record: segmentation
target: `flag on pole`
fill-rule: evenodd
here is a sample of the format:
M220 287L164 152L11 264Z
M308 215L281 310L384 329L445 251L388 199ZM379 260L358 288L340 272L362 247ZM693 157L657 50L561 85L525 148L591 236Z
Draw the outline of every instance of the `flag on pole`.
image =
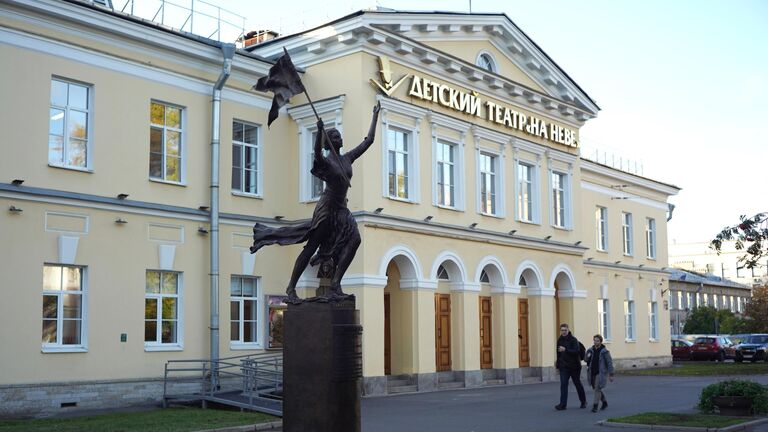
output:
M268 128L278 116L279 109L287 103L291 97L299 93L306 91L285 47L284 53L271 68L268 75L259 79L253 89L264 92L269 91L273 92L274 96L268 118Z

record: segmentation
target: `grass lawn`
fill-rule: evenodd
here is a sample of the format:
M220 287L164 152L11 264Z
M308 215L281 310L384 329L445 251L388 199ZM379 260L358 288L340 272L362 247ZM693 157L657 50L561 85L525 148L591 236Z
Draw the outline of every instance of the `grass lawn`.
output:
M757 363L722 363L716 362L702 361L700 362L687 362L676 364L670 368L663 368L628 370L618 372L627 375L650 375L657 376L661 375L676 376L707 376L730 375L749 375L768 374L768 363L763 362Z
M720 428L738 424L753 420L751 417L731 417L714 415L692 414L666 413L658 413L650 412L625 417L613 418L607 420L611 422L637 424L694 427Z
M139 412L120 413L68 418L25 420L0 420L0 432L65 432L88 431L111 432L130 432L134 431L143 432L185 432L269 422L279 420L275 417L259 413L178 407Z

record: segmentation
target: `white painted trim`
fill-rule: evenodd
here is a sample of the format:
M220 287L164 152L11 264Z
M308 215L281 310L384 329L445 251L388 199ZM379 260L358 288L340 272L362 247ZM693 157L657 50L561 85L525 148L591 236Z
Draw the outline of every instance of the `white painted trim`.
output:
M388 279L385 275L384 277L378 275L368 274L353 274L351 275L345 275L342 279L341 283L342 287L358 287L382 289L387 285Z
M680 188L628 173L596 163L587 159L582 158L580 166L582 171L590 172L602 175L621 183L631 184L646 188L652 191L664 194L668 196L675 196L680 190ZM667 210L666 203L663 208Z
M406 291L426 291L433 292L437 291L438 284L438 280L412 279L401 279L399 282L401 290Z
M614 189L592 183L582 180L580 186L582 189L594 192L613 198L617 198L630 200L634 203L638 203L655 209L668 211L668 206L666 202L661 202L638 196L627 192Z
M496 287L491 280L492 292L494 288L503 290L510 285L509 284L506 269L499 258L493 255L487 255L480 260L476 268L475 275L473 281L480 284L480 277L483 270L489 265L495 267L501 277L501 285ZM489 279L490 281L490 274Z
M514 164L514 218L517 222L537 225L541 225L541 191L540 187L541 181L540 179L541 175L540 160L534 161L519 157L519 152L515 151ZM521 190L519 179L519 169L521 164L530 167L531 177L531 194L532 220L522 220L520 217L519 197Z
M167 271L178 275L178 284L176 297L177 301L177 342L173 343L151 342L144 342L144 352L151 352L176 351L183 351L184 331L184 293L183 272L171 271ZM147 269L145 272L145 280L146 278L146 271L166 271L162 269L154 270ZM144 293L144 297L146 300L146 290Z
M521 262L518 266L515 273L515 277L513 281L514 284L518 284L519 280L525 270L531 269L536 276L538 285L534 286L527 285L526 287L529 291L537 288L546 286L544 278L542 273L538 265L533 261L528 259ZM554 289L553 291L552 295L554 295Z
M559 291L557 295L560 298L587 298L587 290L572 290L568 291Z
M574 291L576 288L576 279L573 272L568 265L562 263L558 263L553 269L550 276L550 282L549 287L554 290L557 276L561 273L564 273L568 279L571 286L570 289L564 289L562 288L558 291L561 293L565 291Z
M496 74L502 75L500 68L500 64L497 60L495 56L488 50L482 49L476 56L475 61L475 65L479 67L481 70L484 69L479 63L480 58L484 55L487 55L491 61L491 68L489 71Z
M398 264L398 268L401 275L402 279L419 279L423 277L423 270L415 252L408 247L402 244L398 244L389 249L387 252L382 255L379 268L379 277L387 278L387 268L390 262L391 261L399 256L402 256L409 261L410 265L404 268Z
M263 183L264 159L264 145L265 147L263 125L258 123L233 117L230 122L234 123L236 122L246 125L256 127L257 131L257 142L255 146L251 144L243 142L238 142L245 147L255 147L257 155L257 165L256 192L252 193L235 190L231 188L231 181L229 183L231 195L258 198L263 198L264 187ZM231 135L230 140L230 149L234 150L235 140ZM242 170L245 171L245 157L241 162L243 165ZM231 180L231 169L230 170L230 175L226 176ZM232 164L230 161L229 165L232 169ZM245 182L241 183L242 188Z
M58 240L58 252L59 262L62 264L75 265L76 261L79 237L59 235Z
M241 252L241 274L249 276L254 276L255 258L255 254L250 253L249 249Z
M475 134L475 177L476 209L477 213L481 215L502 218L506 217L505 199L506 193L504 174L505 162L504 147L504 143L498 143L498 150L482 145L482 138ZM496 213L486 213L482 211L481 177L480 166L480 158L482 154L491 155L496 159L497 165L497 170L494 174L495 185L496 189L495 197L496 201Z
M65 212L53 211L45 211L44 221L45 231L48 232L57 232L73 234L88 234L90 226L90 215ZM73 231L63 230L48 228L48 219L49 215L53 215L77 218L84 220L84 231ZM25 195L21 195L19 196L10 195L13 196L11 197L24 199ZM0 193L0 196L6 197L4 194Z
M57 56L93 67L132 76L152 83L165 85L207 95L211 95L213 83L173 72L81 48L64 43L19 32L6 28L0 28L0 42L25 50L32 50L41 52L47 55ZM222 100L233 100L260 109L269 110L271 106L271 98L230 88L222 90Z
M437 134L437 125L433 122L432 131L432 178L431 185L433 206L446 209L461 211L465 211L465 198L466 194L465 173L465 134L461 132L461 136L458 141L454 139ZM454 191L454 206L449 206L438 203L438 173L439 173L437 156L438 152L438 146L440 142L446 143L453 146L454 156L453 169L454 175L453 181Z
M491 293L494 294L520 294L521 292L521 287L518 285L507 285L502 288L498 288L492 287L491 289Z
M411 118L414 122L413 126L408 125L391 119L389 115L389 103L384 104L387 108L382 107L380 113L381 128L382 138L381 137L382 189L383 197L395 201L402 201L416 203L420 203L420 132L423 115L416 117L410 115L415 112L399 111L393 110L393 112L399 115ZM408 198L402 198L390 195L389 190L389 148L387 140L388 132L390 128L395 129L399 129L407 134L409 143L408 156ZM380 99L381 103L382 101L392 101L388 99Z
M528 296L554 297L555 295L555 291L554 289L542 288L529 288L531 287L527 288L527 292Z
M437 277L437 272L440 265L447 261L451 262L456 265L459 272L459 275L452 274L451 269L446 267L445 268L449 275L451 283L465 283L467 280L467 271L462 259L455 252L446 250L437 255L431 267L428 277L435 278Z
M609 299L608 292L609 292L608 289L609 288L608 284L601 284L599 290L600 288L600 299Z
M473 282L451 282L450 285L450 292L481 292L481 284Z

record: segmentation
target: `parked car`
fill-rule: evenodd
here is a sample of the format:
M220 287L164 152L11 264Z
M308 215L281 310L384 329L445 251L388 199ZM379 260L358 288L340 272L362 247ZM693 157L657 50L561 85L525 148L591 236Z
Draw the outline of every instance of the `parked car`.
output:
M766 354L768 350L768 334L753 334L746 338L744 342L737 346L736 351L735 362L742 362L746 360L753 362L759 360L768 361Z
M726 337L718 336L697 337L691 348L691 359L694 360L706 359L711 360L723 361L727 358L726 349L731 347L732 343Z
M691 347L693 343L687 340L683 339L673 339L671 342L671 351L673 360L689 360L691 356Z

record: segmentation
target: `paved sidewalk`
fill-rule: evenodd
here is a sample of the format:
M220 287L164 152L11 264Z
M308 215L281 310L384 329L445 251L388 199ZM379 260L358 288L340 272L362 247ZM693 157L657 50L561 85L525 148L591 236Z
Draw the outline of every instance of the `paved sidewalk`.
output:
M575 431L628 432L634 429L617 429L598 426L596 422L604 419L650 411L693 412L701 390L705 385L727 378L723 377L657 377L617 376L616 380L606 388L606 394L609 404L608 410L592 413L589 409L579 409L579 400L571 384L568 410L560 412L553 409L559 398L559 383L534 384L404 395L362 399L362 432L423 432L427 431L452 432L537 432ZM764 384L768 384L768 375L748 377ZM768 432L768 426L763 423L752 431ZM588 400L591 408L591 389L587 389Z

